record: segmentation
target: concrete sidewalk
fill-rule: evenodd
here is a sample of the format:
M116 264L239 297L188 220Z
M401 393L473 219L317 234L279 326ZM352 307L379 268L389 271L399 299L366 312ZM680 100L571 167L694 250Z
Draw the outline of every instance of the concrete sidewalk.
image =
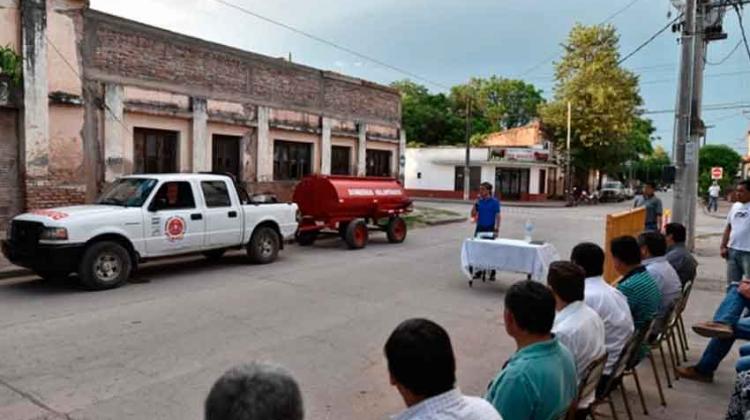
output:
M564 208L566 203L564 201L554 200L532 202L501 200L502 205L506 207L537 208ZM432 203L461 204L463 203L470 204L475 200L459 200L451 199L429 198L424 198L414 197L413 199L415 203Z

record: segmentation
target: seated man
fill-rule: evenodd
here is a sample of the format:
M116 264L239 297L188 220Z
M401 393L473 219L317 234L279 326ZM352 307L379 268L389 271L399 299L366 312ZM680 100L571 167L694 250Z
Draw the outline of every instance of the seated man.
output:
M386 342L384 350L387 359L391 382L398 390L408 408L391 419L396 420L441 419L502 420L496 410L486 401L480 398L464 396L455 387L455 359L450 339L446 331L434 322L424 319L410 319L403 322L395 329Z
M698 364L688 367L682 367L677 369L678 374L682 377L703 382L712 382L714 373L720 363L730 350L736 338L745 339L750 339L750 318L740 319L745 308L750 308L750 280L744 279L738 284L734 283L730 285L724 299L716 310L713 321L694 325L693 330L700 335L712 338L704 351Z
M554 419L565 413L577 392L577 381L575 363L572 355L551 332L555 315L555 299L550 290L539 283L527 280L515 284L510 288L505 297L504 322L506 331L516 342L517 350L504 367L491 382L486 397L495 407L505 419L521 420L532 419Z
M662 294L653 278L641 263L641 252L636 239L630 236L622 236L612 240L610 245L615 271L622 276L618 283L617 288L626 296L634 323L635 330L637 331L648 326L658 313L662 299Z
M638 238L638 242L643 260L642 263L648 272L656 282L661 292L662 296L658 316L657 314L658 324L655 329L657 332L661 331L667 314L672 308L676 301L680 298L682 286L678 274L665 257L667 245L666 240L662 234L654 231L641 233Z
M556 261L550 265L547 283L555 298L557 312L552 331L557 339L573 354L579 382L593 361L605 354L604 340L605 336L605 327L603 322L596 312L584 303L585 273L583 269L574 263L565 261ZM580 396L580 409L586 409L594 401L594 395Z
M232 368L219 378L212 388L205 402L205 420L302 420L304 416L303 402L299 387L291 374L282 368L270 365L257 363L252 363Z
M698 263L697 261L685 246L686 236L686 229L681 223L668 223L665 228L665 236L667 244L667 249L666 260L670 263L677 273L683 286L689 281L694 280L696 276Z
M570 259L585 270L586 274L584 297L585 303L595 311L604 322L605 330L605 346L608 356L604 372L605 375L610 375L624 347L634 332L634 325L627 299L621 292L607 283L602 277L605 258L604 251L597 245L593 243L582 243L573 248Z

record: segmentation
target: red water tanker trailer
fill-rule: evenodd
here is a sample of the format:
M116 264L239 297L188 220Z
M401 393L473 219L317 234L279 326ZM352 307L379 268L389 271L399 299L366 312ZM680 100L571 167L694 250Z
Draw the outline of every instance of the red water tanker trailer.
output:
M342 237L351 249L359 249L366 246L369 236L369 230L378 230L386 232L389 242L394 243L404 242L407 232L406 222L399 216L412 210L412 203L397 180L389 178L312 175L304 178L297 186L294 192L293 201L298 205L301 215L297 236L298 243L303 246L312 245L320 234L334 233Z

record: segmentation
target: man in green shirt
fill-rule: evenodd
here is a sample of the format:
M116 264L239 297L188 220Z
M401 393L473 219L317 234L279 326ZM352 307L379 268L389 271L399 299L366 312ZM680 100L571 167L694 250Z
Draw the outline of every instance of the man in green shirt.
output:
M531 281L523 281L513 285L505 296L504 322L506 331L516 342L518 349L490 384L486 398L500 413L504 419L523 420L551 420L559 418L569 407L577 392L577 377L573 356L551 333L555 316L555 300L551 291L540 283Z

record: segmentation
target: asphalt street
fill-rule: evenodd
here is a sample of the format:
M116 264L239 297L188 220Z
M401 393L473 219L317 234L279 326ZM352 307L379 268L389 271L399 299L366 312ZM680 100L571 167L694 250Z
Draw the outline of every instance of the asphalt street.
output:
M85 292L69 284L46 284L32 277L0 282L0 419L72 418L81 419L201 419L203 401L215 378L232 365L253 360L273 361L289 368L301 382L308 419L382 419L404 408L396 389L390 386L382 346L393 328L402 320L416 316L432 318L448 329L457 353L459 386L467 394L482 394L491 378L516 347L501 326L502 299L508 286L525 275L501 274L497 282L468 287L459 270L460 242L472 232L469 222L412 230L404 244L389 245L382 234L373 234L371 244L362 251L349 251L337 240L325 240L310 248L287 246L276 263L265 266L248 265L239 253L214 264L198 259L141 270L134 282L112 291ZM526 219L535 223L534 238L552 242L565 258L578 241L603 241L604 214L628 207L628 202L570 209L505 208L501 236L521 238ZM718 401L716 395L727 395L732 379L728 377L701 396L724 410L726 399ZM698 296L705 304L694 317L705 317L721 296L700 291ZM705 231L720 229L721 220L701 222ZM440 205L467 213L470 207L464 204ZM701 389L690 383L685 390Z

